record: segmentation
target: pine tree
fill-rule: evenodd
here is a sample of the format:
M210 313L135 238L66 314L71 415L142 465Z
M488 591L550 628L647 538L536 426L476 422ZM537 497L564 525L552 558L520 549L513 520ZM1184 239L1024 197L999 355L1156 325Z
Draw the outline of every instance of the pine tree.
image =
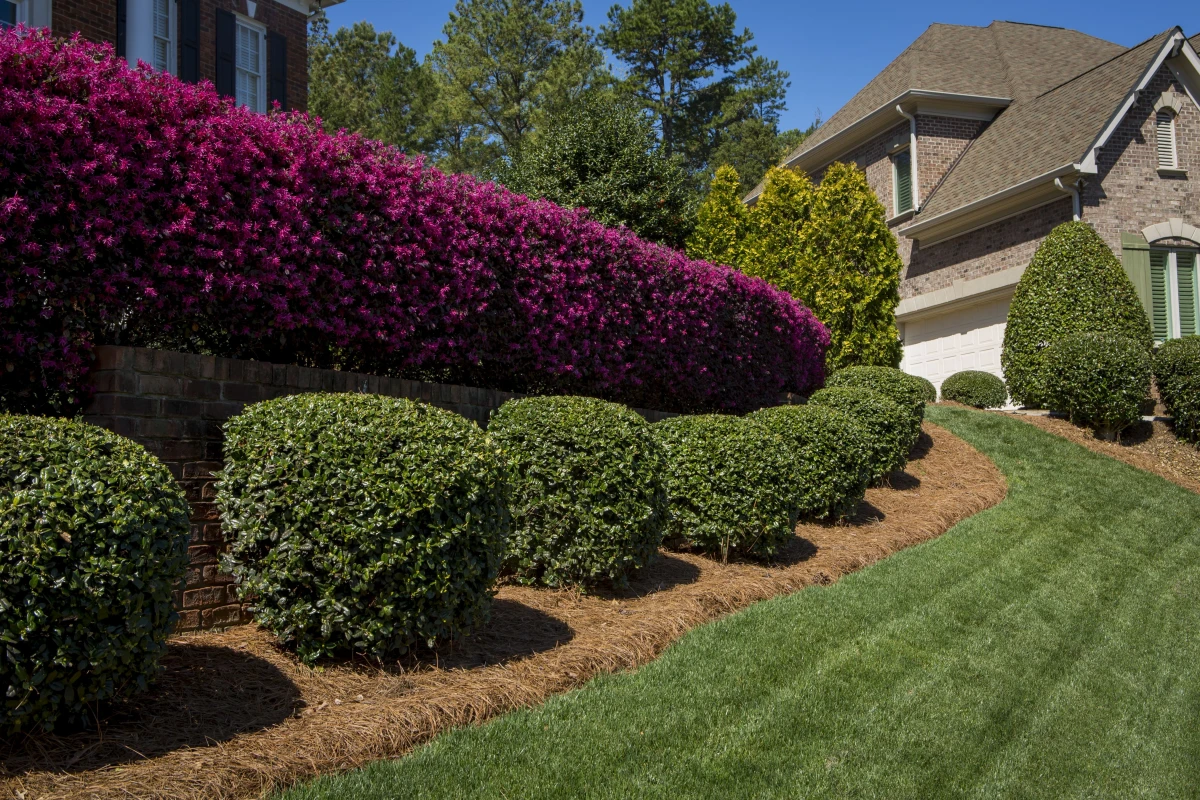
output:
M741 198L739 175L733 167L723 165L717 171L710 185L709 194L698 211L695 229L687 244L688 256L718 264L738 266L740 259L739 251L746 237L749 213Z

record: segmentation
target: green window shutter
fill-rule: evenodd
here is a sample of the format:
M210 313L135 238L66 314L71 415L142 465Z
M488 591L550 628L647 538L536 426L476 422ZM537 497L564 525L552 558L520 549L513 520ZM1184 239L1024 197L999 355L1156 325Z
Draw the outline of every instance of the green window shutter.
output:
M1155 341L1164 341L1170 338L1167 281L1168 252L1160 250L1150 250L1151 313L1150 317L1153 335Z
M912 180L911 157L909 151L903 151L894 157L896 205L897 214L906 212L912 209Z
M1177 260L1177 282L1179 301L1180 336L1193 335L1200 333L1197 327L1197 294L1196 263L1195 254L1187 252L1178 252L1176 256Z
M1134 286L1139 299L1142 303L1149 318L1153 313L1151 301L1150 254L1149 246L1145 239L1142 235L1134 233L1121 233L1122 264L1127 274Z

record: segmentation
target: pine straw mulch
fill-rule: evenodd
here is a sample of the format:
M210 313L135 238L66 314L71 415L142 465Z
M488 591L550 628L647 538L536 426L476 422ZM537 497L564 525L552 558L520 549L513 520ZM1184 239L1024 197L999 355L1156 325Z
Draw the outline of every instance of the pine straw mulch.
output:
M32 737L0 747L0 794L21 798L235 798L259 796L304 779L403 754L448 728L480 722L579 686L595 675L630 669L649 662L689 629L759 601L813 584L827 584L903 548L934 538L961 520L999 502L1007 492L1003 476L990 460L941 428L928 423L907 472L892 477L891 487L872 488L852 521L838 525L804 525L774 564L721 563L694 554L666 553L634 579L629 591L588 593L501 586L486 630L427 657L382 669L364 664L333 664L309 670L274 645L270 636L253 626L174 638L164 662L166 672L150 692L116 711L97 732Z
M1075 425L1065 418L1005 412L997 413L1007 413L1039 428L1081 445L1088 449L1124 462L1134 467L1157 475L1195 493L1200 493L1200 449L1177 438L1169 425L1161 421L1143 421L1124 432L1119 442L1110 442L1097 438L1090 429Z

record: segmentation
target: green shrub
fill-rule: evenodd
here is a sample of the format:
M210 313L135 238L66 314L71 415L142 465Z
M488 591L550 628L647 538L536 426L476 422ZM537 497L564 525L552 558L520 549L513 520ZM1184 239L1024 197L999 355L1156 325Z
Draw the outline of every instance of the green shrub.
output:
M794 467L792 457L781 438L753 419L722 415L696 415L668 419L651 426L662 449L664 483L670 511L666 535L727 559L730 554L769 556L793 536L796 514L785 484Z
M923 398L926 403L937 403L938 395L937 389L931 381L923 377L910 375L915 381L919 382L923 392Z
M1181 377L1200 376L1200 336L1188 336L1183 338L1170 340L1163 343L1154 358L1153 367L1155 381L1158 387L1160 396L1169 413L1174 413L1175 398L1174 383Z
M165 466L134 442L97 427L75 421L0 415L0 648L0 734L93 722L97 704L144 690L153 679L177 618L172 598L187 565L188 511L184 495Z
M958 372L947 378L942 385L942 398L978 408L994 408L1004 406L1007 400L1007 391L1003 380L993 374L981 371L969 370Z
M1200 443L1200 374L1182 375L1173 382L1175 392L1172 409L1175 432L1178 438L1195 443Z
M1124 269L1100 236L1083 222L1068 222L1056 227L1040 245L1018 283L1009 311L1002 352L1002 367L1013 402L1024 406L1041 406L1046 403L1049 387L1042 381L1044 349L1065 337L1085 333L1104 333L1128 337L1149 353L1152 341L1148 318Z
M1068 414L1073 422L1093 427L1104 439L1113 439L1122 430L1140 420L1140 403L1149 395L1152 359L1140 343L1124 337L1106 334L1082 334L1061 339L1046 350L1043 363L1043 383L1047 388L1047 400L1051 408Z
M869 456L870 444L866 430L846 414L831 407L809 404L772 407L755 412L749 416L782 437L791 454L794 462L792 477L784 484L793 491L793 503L800 516L821 519L829 517L842 517L852 513L861 500L872 477Z
M918 429L923 420L926 391L920 379L907 374L896 368L876 366L855 366L840 370L832 374L826 382L826 387L860 387L872 390L888 398L908 412L914 424Z
M513 524L504 565L522 582L554 586L610 580L623 585L630 570L642 567L653 557L662 540L666 522L665 496L661 486L659 450L649 426L639 414L621 405L587 397L536 397L506 402L491 419L488 432L507 458L513 472L510 502Z
M359 394L305 394L255 404L226 424L225 468L219 477L217 500L227 532L234 541L226 567L240 579L243 597L252 601L257 620L309 662L341 651L378 657L402 654L415 644L455 637L486 621L509 527L505 493L506 470L499 450L475 424L451 412L406 400Z
M913 426L910 412L878 392L859 386L836 386L817 391L809 399L810 404L832 407L846 414L866 430L870 444L869 459L871 479L878 480L905 467L908 455L919 436L920 429Z

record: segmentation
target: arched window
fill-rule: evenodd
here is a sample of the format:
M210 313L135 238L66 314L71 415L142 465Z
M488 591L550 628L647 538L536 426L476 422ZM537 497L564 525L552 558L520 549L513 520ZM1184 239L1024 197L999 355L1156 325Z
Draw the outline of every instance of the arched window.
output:
M1156 130L1156 143L1159 169L1178 169L1175 129L1176 113L1172 110L1164 108L1156 112L1155 122Z

